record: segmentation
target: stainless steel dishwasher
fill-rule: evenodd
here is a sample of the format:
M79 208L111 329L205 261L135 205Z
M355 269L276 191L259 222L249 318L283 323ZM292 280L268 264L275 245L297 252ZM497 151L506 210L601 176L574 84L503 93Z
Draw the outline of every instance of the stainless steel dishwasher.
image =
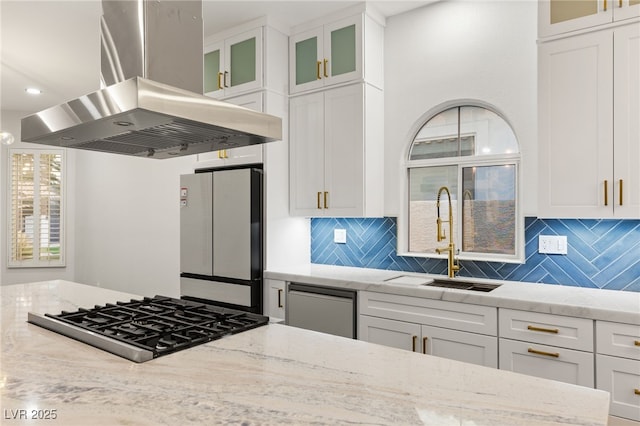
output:
M354 291L297 283L288 283L287 289L285 317L286 324L292 326L350 338L357 339L357 327L356 292Z

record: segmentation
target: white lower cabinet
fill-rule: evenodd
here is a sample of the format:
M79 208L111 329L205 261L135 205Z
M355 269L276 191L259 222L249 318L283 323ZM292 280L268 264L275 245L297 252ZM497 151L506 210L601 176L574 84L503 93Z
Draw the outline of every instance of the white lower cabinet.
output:
M464 362L496 368L498 367L498 339L495 337L460 331L428 326L422 326L422 349L423 353Z
M592 352L586 352L513 340L501 338L499 344L500 369L558 381L590 387L594 387L594 356Z
M500 333L499 350L500 368L520 373L594 388L594 354L593 321L588 319L508 309L499 309L499 327Z
M497 368L497 312L495 308L436 300L361 291L359 295L360 312L358 326L358 335L360 340L460 361Z
M630 419L640 422L640 361L596 354L597 388L610 392L610 412L612 415Z
M266 315L273 319L280 320L285 320L285 282L280 280L266 279L264 282L264 291L263 295L264 307L264 315Z
M610 411L611 415L617 416L633 420L640 421L640 325L635 325L601 321L596 321L596 387L611 393L611 402Z
M360 314L358 324L358 336L360 340L400 349L416 351L419 339L421 339L421 326L418 324L407 322L369 316Z

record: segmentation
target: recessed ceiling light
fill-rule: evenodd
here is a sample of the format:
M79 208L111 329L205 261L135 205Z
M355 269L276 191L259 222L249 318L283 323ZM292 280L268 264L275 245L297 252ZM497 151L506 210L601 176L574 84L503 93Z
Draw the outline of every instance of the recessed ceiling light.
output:
M42 91L41 90L36 88L30 87L29 87L24 90L29 94L36 95L38 95L42 93Z

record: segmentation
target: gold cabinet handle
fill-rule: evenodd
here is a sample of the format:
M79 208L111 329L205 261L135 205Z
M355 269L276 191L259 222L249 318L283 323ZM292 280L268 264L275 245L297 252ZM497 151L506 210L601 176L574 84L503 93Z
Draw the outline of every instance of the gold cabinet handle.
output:
M619 205L622 206L623 204L623 181L621 178L619 181Z
M321 204L321 194L322 194L321 192L317 192L317 207L318 209L322 209Z
M417 337L415 334L413 337L412 335L412 351L414 352L416 351L416 347Z
M529 326L528 324L527 329L533 331L551 333L556 334L560 333L558 329L554 329L538 327L530 325Z
M619 7L622 8L623 7L623 3L622 0L619 0Z
M217 83L218 89L223 89L222 80L223 73L222 72L218 72Z
M329 77L327 71L327 69L328 59L324 59L324 67L323 65L324 72L324 76L325 78Z
M604 205L607 206L608 206L608 181L606 180L604 180Z
M423 337L423 339L422 350L423 354L427 354L426 348L428 337Z
M278 289L278 308L282 308L283 307L282 300L283 289Z
M604 11L607 11L607 0L604 0Z
M636 395L640 395L640 389L635 388L634 390L634 394Z
M635 346L640 346L640 340L635 340L634 343Z
M321 61L317 61L317 79L321 79L322 78L320 69L322 64L322 62Z
M528 348L528 353L529 353L546 356L550 357L559 358L559 353L554 353L537 350L532 348Z
M324 208L327 209L329 208L328 199L328 191L325 191L324 194Z

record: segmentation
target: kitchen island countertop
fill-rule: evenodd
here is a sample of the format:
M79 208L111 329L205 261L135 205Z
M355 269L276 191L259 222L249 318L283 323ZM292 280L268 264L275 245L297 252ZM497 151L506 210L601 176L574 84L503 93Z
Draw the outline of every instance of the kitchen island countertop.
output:
M271 324L138 364L26 322L27 312L52 313L134 298L139 296L63 281L1 286L2 342L0 364L0 389L3 425L36 424L91 425L290 424L346 424L509 425L607 425L609 394L601 391L414 353L276 324Z

